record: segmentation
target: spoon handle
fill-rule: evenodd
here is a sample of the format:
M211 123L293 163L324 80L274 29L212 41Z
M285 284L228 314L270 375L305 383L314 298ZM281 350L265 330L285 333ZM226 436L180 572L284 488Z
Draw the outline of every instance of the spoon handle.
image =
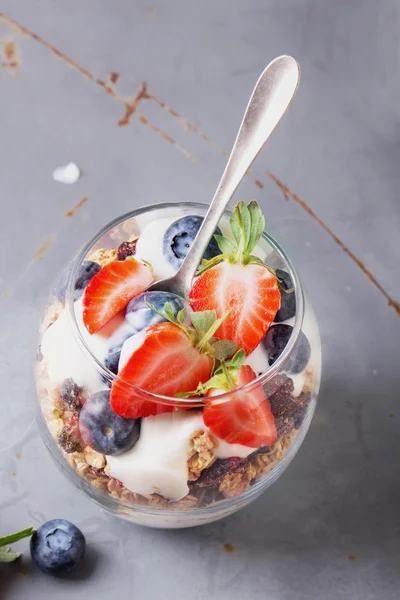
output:
M263 146L287 110L297 90L300 76L300 66L294 58L285 55L276 58L266 67L257 82L250 99L238 133L224 171L210 206L196 237L181 267L174 277L174 287L187 297L199 263L210 240L234 192Z

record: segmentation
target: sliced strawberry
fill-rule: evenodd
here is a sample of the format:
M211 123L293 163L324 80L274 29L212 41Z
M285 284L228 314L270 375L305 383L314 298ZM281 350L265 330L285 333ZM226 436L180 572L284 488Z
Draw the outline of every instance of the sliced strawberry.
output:
M233 341L248 354L254 350L266 333L274 318L280 306L280 294L276 277L265 267L258 264L248 264L244 266L223 261L204 272L196 279L190 293L190 301L193 311L215 310L219 318L229 309L229 314L215 334L217 338Z
M114 261L107 264L93 277L86 288L83 300L83 321L90 334L95 333L125 307L132 298L146 290L153 281L153 277L148 267L132 258L128 258L124 261Z
M213 358L208 354L202 354L192 342L183 329L171 322L162 322L148 328L142 345L134 351L130 358L119 374L120 379L125 381L116 381L112 384L111 395L111 406L116 413L127 418L138 418L172 411L174 407L154 402L143 392L133 390L125 382L147 391L166 396L174 396L178 393L186 392L196 387L200 382L204 382L209 379L213 365Z
M238 390L231 393L229 399L219 402L210 397L224 392L225 390L210 389L207 394L206 404L203 411L204 424L218 437L232 444L240 444L254 448L262 446L271 446L277 441L277 432L269 401L265 395L261 384L247 390ZM244 386L255 379L256 375L249 365L242 365L237 374L237 386Z

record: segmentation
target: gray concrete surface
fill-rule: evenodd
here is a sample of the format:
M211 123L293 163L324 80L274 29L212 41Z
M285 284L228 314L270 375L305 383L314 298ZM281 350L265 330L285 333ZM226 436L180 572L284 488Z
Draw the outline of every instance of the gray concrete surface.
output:
M0 529L1 535L60 515L75 521L87 535L91 560L86 575L64 582L41 575L29 562L28 542L17 546L26 553L22 563L0 566L0 597L12 600L109 598L192 599L394 599L399 597L400 508L399 449L399 317L400 206L400 56L398 52L400 6L397 0L249 0L149 2L113 1L0 0L0 40L3 50L0 72L1 265L0 270ZM236 196L248 200L255 197L265 209L269 230L288 249L306 284L321 326L325 371L319 406L305 444L283 477L253 505L227 520L198 529L167 532L137 528L106 515L71 486L56 469L32 423L35 394L32 373L37 324L51 281L72 252L114 215L151 202L181 200L209 201L225 162L220 150L229 150L252 86L265 64L280 53L292 53L302 62L303 78L296 101ZM52 169L72 159L84 172L77 185L65 186L51 180ZM87 195L88 201L68 219L64 214ZM126 111L125 101L133 112L127 125L118 125ZM106 91L111 72L118 73L118 82ZM148 97L137 95L144 80L148 83ZM230 542L236 551L228 554L222 544Z

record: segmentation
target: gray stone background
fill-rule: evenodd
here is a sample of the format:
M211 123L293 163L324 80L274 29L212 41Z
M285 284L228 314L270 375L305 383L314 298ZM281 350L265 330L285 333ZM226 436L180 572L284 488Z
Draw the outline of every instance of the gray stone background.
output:
M399 445L399 295L400 83L399 68L400 6L398 0L180 0L114 1L0 0L0 171L1 175L0 348L0 535L56 517L71 519L83 529L89 544L89 568L81 577L58 581L40 574L30 563L27 540L14 546L24 551L24 561L0 567L0 598L25 599L151 598L300 600L314 598L394 599L399 597L399 516L400 512ZM51 282L62 264L95 231L114 216L144 204L178 200L210 201L253 85L266 63L283 52L295 55L302 65L302 80L296 100L235 197L258 200L265 211L269 230L287 248L302 276L318 317L322 335L324 373L320 401L309 435L295 460L277 483L250 507L222 522L192 530L160 531L131 526L103 513L64 479L47 453L32 422L35 398L32 370L39 317ZM82 169L83 177L73 186L58 184L50 178L54 168L73 159ZM223 544L232 543L235 552L227 553Z

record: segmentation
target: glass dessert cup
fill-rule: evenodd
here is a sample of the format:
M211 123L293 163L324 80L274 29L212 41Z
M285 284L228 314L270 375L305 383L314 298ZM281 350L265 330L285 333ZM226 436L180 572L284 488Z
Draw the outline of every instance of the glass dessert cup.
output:
M273 445L258 447L227 443L215 436L204 424L202 416L203 399L167 397L136 388L118 377L104 357L132 335L123 318L112 326L106 325L91 339L83 324L79 294L83 294L82 263L89 260L99 264L98 270L109 262L117 259L117 250L123 242L131 243L136 259L151 262L155 278L167 277L176 270L164 259L162 242L165 231L179 218L186 215L205 215L208 206L194 203L153 204L119 217L94 236L58 278L58 291L51 293L41 329L36 375L39 403L39 425L41 434L55 461L73 483L102 507L114 514L138 524L155 527L176 528L205 524L232 514L255 499L281 475L296 454L306 434L314 412L320 384L321 354L318 328L314 314L291 262L277 243L265 231L253 252L270 267L287 273L291 281L288 293L295 296L295 314L284 321L275 321L272 326L280 324L286 344L278 357L271 361L262 342L246 358L245 363L252 367L257 378L237 390L213 397L214 404L232 403L238 393L244 398L262 392L269 400L276 427L277 440ZM162 407L172 407L174 411L141 418L139 437L133 448L114 456L98 452L84 442L79 434L80 411L88 397L101 392L106 395L117 380L129 394ZM228 237L230 211L226 211L219 227Z

